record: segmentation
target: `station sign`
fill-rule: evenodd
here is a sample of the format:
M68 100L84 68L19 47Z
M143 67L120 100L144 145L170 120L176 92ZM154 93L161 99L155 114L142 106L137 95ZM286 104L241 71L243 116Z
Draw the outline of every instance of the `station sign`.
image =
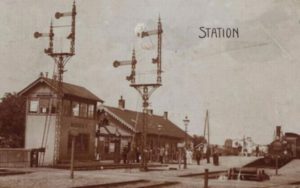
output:
M184 142L182 143L177 143L177 147L180 148L181 148L185 147L185 143Z

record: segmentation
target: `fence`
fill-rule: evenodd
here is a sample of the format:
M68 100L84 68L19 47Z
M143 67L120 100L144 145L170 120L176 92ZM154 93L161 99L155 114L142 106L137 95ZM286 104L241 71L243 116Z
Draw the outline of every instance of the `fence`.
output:
M31 150L27 149L19 148L0 148L0 167L30 167L30 156Z

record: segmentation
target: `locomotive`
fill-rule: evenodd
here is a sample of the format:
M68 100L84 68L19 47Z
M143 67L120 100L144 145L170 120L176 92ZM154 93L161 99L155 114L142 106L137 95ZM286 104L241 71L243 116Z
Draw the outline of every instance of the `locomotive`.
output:
M265 163L268 164L274 164L277 157L278 159L279 165L288 163L291 160L295 158L300 158L300 135L299 135L295 133L286 133L282 136L279 135L281 134L277 134L277 136L275 140L269 144L267 154L265 154L264 159Z

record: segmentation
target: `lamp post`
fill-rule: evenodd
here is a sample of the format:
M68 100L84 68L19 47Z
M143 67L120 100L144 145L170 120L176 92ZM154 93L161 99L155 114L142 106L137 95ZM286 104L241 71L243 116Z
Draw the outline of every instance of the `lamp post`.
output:
M157 152L158 150L158 158L157 158L160 163L161 161L161 164L163 159L161 159L161 153L160 155L161 150L160 137L162 127L163 126L159 124L157 127L158 131L158 143L157 148L158 148Z
M185 128L185 145L184 160L184 169L187 169L187 156L186 158L187 150L187 128L190 121L186 115L184 120L183 120Z
M158 129L158 146L160 149L160 137L161 133L162 125L159 124L157 127Z

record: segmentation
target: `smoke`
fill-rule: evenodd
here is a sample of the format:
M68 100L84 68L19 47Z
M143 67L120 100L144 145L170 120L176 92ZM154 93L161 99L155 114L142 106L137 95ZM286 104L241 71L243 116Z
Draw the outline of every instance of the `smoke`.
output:
M142 42L141 47L142 49L147 50L151 50L155 48L155 44L154 46L151 42Z

